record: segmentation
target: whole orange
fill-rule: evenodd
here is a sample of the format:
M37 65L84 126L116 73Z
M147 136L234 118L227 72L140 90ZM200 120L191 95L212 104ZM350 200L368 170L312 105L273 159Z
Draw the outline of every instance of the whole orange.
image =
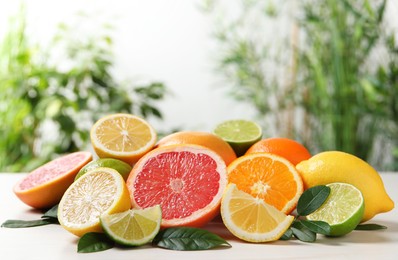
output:
M247 150L246 154L258 152L266 152L275 154L281 156L290 161L293 165L297 165L301 161L309 159L311 155L307 148L300 143L292 139L286 138L266 138L268 139L263 139L259 141L254 144Z
M234 151L230 145L225 141L221 138L214 134L208 132L190 131L179 131L181 132L176 132L166 136L159 140L156 147L161 147L170 145L183 144L191 144L200 145L212 150L218 154L224 161L226 165L229 165L232 161L236 159L237 157Z

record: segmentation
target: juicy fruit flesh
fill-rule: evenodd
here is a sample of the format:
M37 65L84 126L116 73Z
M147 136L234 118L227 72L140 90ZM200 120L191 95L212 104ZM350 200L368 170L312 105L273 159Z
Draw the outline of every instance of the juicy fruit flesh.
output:
M61 157L54 160L33 171L18 185L21 190L27 190L52 180L58 176L68 172L73 169L88 156L82 153L81 153L75 153L68 156Z
M284 164L271 159L260 157L255 157L243 163L239 164L229 172L228 178L230 183L235 183L239 189L255 197L263 199L267 203L275 206L279 210L284 210L284 206L297 196L298 189L296 181L292 177L291 169L290 169Z
M117 192L117 186L114 178L110 175L104 172L100 172L95 174L88 174L83 178L79 179L80 185L75 185L69 192L68 200L64 201L63 206L63 210L61 211L64 220L68 223L80 224L84 225L85 224L97 222L100 215L105 211L113 204L115 195ZM101 182L101 186L97 184Z
M284 215L273 215L268 208L261 204L261 200L257 199L253 200L252 198L242 198L242 196L240 196L231 199L229 210L231 211L231 219L236 223L241 223L241 228L251 233L260 233L269 232L276 228L279 222L283 221L285 217ZM274 216L268 221L258 221L266 219L270 215ZM241 208L243 204L245 207Z
M137 119L118 117L114 117L116 118L109 119L105 121L99 126L96 128L96 132L97 138L101 140L101 144L108 150L124 152L130 152L138 150L145 145L151 141L152 135L150 134L151 130L146 124L138 123L136 122L141 122Z
M144 209L132 209L124 212L101 216L101 224L107 234L119 243L127 245L139 245L147 242L153 238L156 235L160 228L160 224L162 216L160 206L157 205L153 207Z
M217 127L214 131L217 135L222 136L223 139L232 142L240 142L251 141L254 139L261 138L261 128L253 122L244 120L230 120L217 126Z
M220 176L218 172L217 165L213 159L207 155L202 153L195 154L191 152L186 151L184 152L171 152L160 154L153 158L150 158L147 163L143 166L134 184L134 196L137 204L144 208L160 204L162 208L163 219L184 218L190 216L194 212L206 207L212 201L219 191L219 186Z
M307 216L307 219L324 221L330 224L330 231L329 236L342 236L347 234L354 230L363 217L365 208L364 199L360 191L352 185L344 183L332 183L327 185L331 188L331 192L329 196L322 206L314 212Z
M266 203L262 200L258 198L255 198L249 194L238 189L235 184L229 184L223 196L221 207L221 214L224 223L228 230L240 239L251 242L264 242L278 240L290 226L295 217L291 216L287 216L272 206Z
M314 212L308 217L311 219L317 219L325 221L331 225L336 225L346 221L349 218L360 208L363 202L363 198L359 190L355 189L346 188L345 185L334 184L330 184L329 187L331 187L331 192L328 198L324 203L321 208Z

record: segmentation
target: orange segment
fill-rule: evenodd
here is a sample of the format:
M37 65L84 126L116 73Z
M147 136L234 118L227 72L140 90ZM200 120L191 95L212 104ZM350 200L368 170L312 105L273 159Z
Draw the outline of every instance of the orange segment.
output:
M303 190L302 180L295 168L289 161L282 157L268 153L254 153L240 157L228 166L228 181L237 185L237 188L255 197L263 200L267 203L274 206L279 210L285 213L289 213L294 209Z
M156 133L150 124L143 119L134 115L126 114L113 114L102 118L95 123L91 129L90 136L93 147L98 156L102 158L115 158L126 162L130 164L134 164L141 157L147 152L152 149L155 144L157 136Z

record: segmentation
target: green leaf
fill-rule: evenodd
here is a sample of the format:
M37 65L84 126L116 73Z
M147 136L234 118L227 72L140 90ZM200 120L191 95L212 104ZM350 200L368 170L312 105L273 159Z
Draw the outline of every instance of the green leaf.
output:
M103 251L108 249L113 248L115 243L105 234L104 233L90 232L91 233L87 233L80 238L78 242L78 247L77 252L82 253L87 253Z
M330 226L327 222L321 221L314 221L304 220L300 220L300 223L311 231L317 233L325 235L329 235L331 227Z
M291 228L287 229L285 233L280 237L280 240L290 240L292 238L293 234L293 232Z
M58 204L57 204L47 211L46 211L42 217L43 218L52 218L57 220L58 222L57 212L58 214Z
M53 219L50 219L46 218L48 219L30 220L8 220L4 222L1 226L1 227L10 228L24 228L40 226L52 224L55 224Z
M377 224L373 224L369 223L370 224L362 224L356 225L358 226L354 229L357 230L362 230L360 231L369 230L376 230L387 229L387 227L382 225Z
M330 188L326 186L322 185L318 185L320 186L315 186L306 190L300 197L297 206L297 212L299 216L306 216L310 214L319 208L325 201L329 195L330 193Z
M174 250L204 250L214 248L219 246L223 246L232 247L229 243L220 237L208 231L196 228L184 227L176 227L174 228L168 228L163 230L159 232L155 238L153 239L152 244L163 248Z
M294 222L291 228L294 236L301 241L306 242L314 242L316 239L316 233L310 230L303 225L299 222Z

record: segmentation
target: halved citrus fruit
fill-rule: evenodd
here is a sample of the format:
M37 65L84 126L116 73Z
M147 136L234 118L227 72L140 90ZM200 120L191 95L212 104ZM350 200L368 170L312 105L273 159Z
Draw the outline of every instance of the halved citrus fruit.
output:
M181 132L176 132L166 136L159 140L156 146L159 147L170 145L183 144L194 144L204 146L214 151L221 156L227 165L237 158L236 154L232 148L228 143L218 136L214 134L206 132L192 131L179 131Z
M162 209L162 227L181 226L185 226L198 227L202 226L219 214L219 210L222 194L227 184L226 167L225 163L219 155L213 151L205 147L196 145L176 145L172 146L166 146L157 148L148 153L137 162L129 176L127 183L133 207L146 208L159 204Z
M270 153L254 153L246 155L240 157L230 164L227 169L228 173L228 179L229 183L235 183L238 189L250 194L254 197L263 199L267 203L275 207L282 212L287 214L294 210L297 204L299 198L303 192L303 185L302 180L294 165L284 158Z
M307 148L300 143L292 139L286 138L278 138L268 138L260 140L253 144L246 152L246 154L257 152L266 152L276 154L285 158L295 165L304 160L308 160L311 156L311 155Z
M68 231L78 236L81 236L89 232L103 232L100 223L100 216L104 213L110 214L125 211L131 208L130 200L127 188L122 176L115 170L110 168L100 167L86 173L73 183L67 190L61 200L58 207L58 219L62 227Z
M252 121L248 120L228 120L221 123L217 125L213 131L216 135L220 137L231 145L237 156L240 156L244 154L248 148L256 142L261 139L262 135L262 128L256 123Z
M364 214L365 205L363 195L359 189L352 185L347 183L332 183L325 185L331 188L330 194L325 202L314 212L307 216L308 220L325 221L331 226L330 236L340 236L345 235L354 230L361 221Z
M134 164L141 157L147 152L152 149L156 142L157 136L155 131L149 123L143 119L137 116L129 114L112 114L99 119L92 127L90 133L91 142L95 151L100 158L115 158L126 162L130 164Z
M253 196L238 189L235 184L229 184L222 198L221 209L221 214L223 222L230 232L237 237L245 241L254 242L265 242L278 240L286 231L290 226L294 219L294 216L288 216L278 210L274 207L266 203L261 199L253 197Z
M129 246L138 246L143 245L151 241L156 236L160 229L160 225L162 218L161 209L159 205L155 205L155 206L143 209L133 209L119 213L109 214L105 213L101 215L100 219L101 225L106 234L113 240L119 244Z
M26 204L34 208L42 209L49 208L58 203L66 190L73 182L76 175L83 166L93 159L90 152L80 151L59 157L35 169L26 176L16 183L13 189L18 198Z

